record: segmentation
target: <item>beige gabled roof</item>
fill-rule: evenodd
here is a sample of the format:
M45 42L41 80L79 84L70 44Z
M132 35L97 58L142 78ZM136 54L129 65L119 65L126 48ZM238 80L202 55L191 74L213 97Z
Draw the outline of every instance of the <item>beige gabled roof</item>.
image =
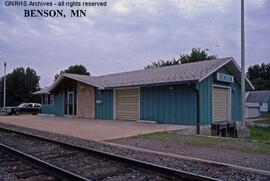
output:
M233 58L229 57L230 58L224 58L197 62L163 67L144 70L140 70L120 73L111 74L100 76L93 76L73 74L64 73L48 88L48 92L49 91L53 90L60 81L64 78L69 78L91 85L101 89L105 89L123 87L141 86L154 85L164 84L179 83L202 81L203 80L223 66L226 65L236 75L236 79L240 82L240 77L241 75L240 70ZM246 81L246 87L249 91L254 88L247 78Z
M214 60L208 61L204 61L192 63L177 65L163 67L144 70L140 70L128 72L112 74L108 75L100 76L104 83L103 87L110 88L118 87L135 86L139 86L157 84L164 84L182 82L188 82L197 81L204 77L210 72L212 72L215 68L220 66L229 60L229 57L224 59Z

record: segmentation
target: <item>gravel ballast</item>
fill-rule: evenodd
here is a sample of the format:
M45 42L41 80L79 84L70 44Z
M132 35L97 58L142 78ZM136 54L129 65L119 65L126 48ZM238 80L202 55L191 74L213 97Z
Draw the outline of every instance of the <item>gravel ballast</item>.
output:
M58 180L57 178L44 172L44 170L39 168L32 165L28 162L24 160L14 156L8 152L6 151L2 151L2 147L1 146L0 153L0 181L3 180L9 181L24 180L28 180L29 181L33 180L53 181Z
M1 170L1 167L0 169L0 181L12 181L10 180L15 181L19 181L19 179L13 174L8 173L5 171Z
M46 162L71 172L92 180L111 180L115 178L118 180L132 180L136 181L153 180L174 180L174 178L169 175L164 176L157 172L152 172L143 170L130 164L125 164L121 162L114 160L104 156L88 153L69 147L57 143L23 135L23 134L7 131L0 129L0 139L2 143L8 146ZM0 161L0 168L2 165ZM7 162L8 165L11 162Z
M119 155L122 156L126 156L131 158L149 162L160 165L178 169L202 175L209 176L220 179L225 180L269 180L269 177L243 171L231 168L224 166L215 166L203 163L178 159L173 158L168 156L162 156L157 154L141 152L137 150L129 149L124 149L119 147L103 144L99 142L84 140L72 137L55 134L42 131L36 130L0 123L0 126L8 128L38 135L50 138L61 141L91 148L97 150Z
M109 142L125 145L157 151L162 152L192 157L220 162L232 164L241 166L248 167L270 171L270 152L262 154L252 152L248 150L243 152L238 150L217 148L208 146L207 145L201 146L196 145L196 146L190 144L186 144L180 139L172 142L168 141L164 141L151 139L147 139L139 136L139 137L122 138L122 139L109 140ZM255 142L253 146L251 142L249 146L257 147ZM240 141L243 142L245 141Z

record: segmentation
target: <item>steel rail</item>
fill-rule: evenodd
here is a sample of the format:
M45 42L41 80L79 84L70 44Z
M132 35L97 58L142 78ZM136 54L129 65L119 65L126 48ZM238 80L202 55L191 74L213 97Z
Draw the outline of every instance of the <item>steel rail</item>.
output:
M90 181L93 179L88 179L73 173L63 169L51 164L32 156L10 147L1 143L0 144L0 150L2 150L10 154L19 159L22 159L28 163L39 168L45 172L46 173L48 173L62 180L69 181L67 180L82 181Z
M137 167L143 170L156 172L162 175L169 177L181 178L185 180L200 181L220 181L220 179L218 179L190 172L168 167L163 166L156 164L138 160L124 156L121 156L106 152L102 151L95 150L84 146L79 146L71 143L67 143L62 141L58 141L53 139L42 136L24 132L7 128L0 127L0 130L3 130L7 132L11 132L34 138L45 141L54 143L60 145L87 153L94 154L102 157L129 165Z

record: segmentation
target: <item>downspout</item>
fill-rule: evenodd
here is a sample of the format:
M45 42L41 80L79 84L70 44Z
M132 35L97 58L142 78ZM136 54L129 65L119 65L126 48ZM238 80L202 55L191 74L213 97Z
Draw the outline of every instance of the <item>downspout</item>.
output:
M197 116L196 128L196 132L199 136L200 132L200 90L196 88L195 88L189 84L187 84L191 89L195 91L196 95L196 100L197 110L197 114L196 118Z
M197 97L196 95L197 101L197 133L199 136L200 132L200 90L199 89L195 89L196 93Z

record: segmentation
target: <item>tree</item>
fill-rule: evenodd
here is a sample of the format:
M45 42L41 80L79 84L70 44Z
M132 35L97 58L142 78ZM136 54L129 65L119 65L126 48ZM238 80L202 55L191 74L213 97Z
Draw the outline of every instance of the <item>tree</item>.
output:
M185 54L187 55L180 54L180 56L179 60L181 64L195 62L209 60L215 59L218 57L215 55L209 55L208 52L209 50L208 49L204 49L202 50L199 48L193 48L190 54Z
M71 66L70 66L66 69L64 71L60 71L60 73L55 75L55 81L61 74L66 73L71 73L85 75L90 75L90 74L87 70L85 66L81 65L73 65Z
M25 69L22 67L13 70L13 72L6 75L6 105L8 106L17 105L23 102L37 102L39 101L39 97L32 94L34 92L40 90L39 83L40 78L37 74L36 71L30 68L29 67ZM2 86L3 84L3 76L0 83ZM3 95L1 91L1 99ZM2 101L1 104L2 106Z
M167 61L161 60L159 60L155 62L151 62L153 63L150 65L145 66L145 69L147 69L161 67L172 65L176 65L180 64L179 61L180 60L176 60L175 58L171 60L165 60Z
M151 64L144 67L146 69L161 67L166 66L182 64L194 62L209 60L218 58L217 57L216 55L209 55L208 52L209 50L207 49L193 48L190 54L180 54L180 57L176 60L175 58L171 60L165 60L167 61L161 60L152 62Z
M256 90L270 90L270 63L262 63L261 65L257 64L249 67L248 69L247 76L250 80L253 85L254 85Z

